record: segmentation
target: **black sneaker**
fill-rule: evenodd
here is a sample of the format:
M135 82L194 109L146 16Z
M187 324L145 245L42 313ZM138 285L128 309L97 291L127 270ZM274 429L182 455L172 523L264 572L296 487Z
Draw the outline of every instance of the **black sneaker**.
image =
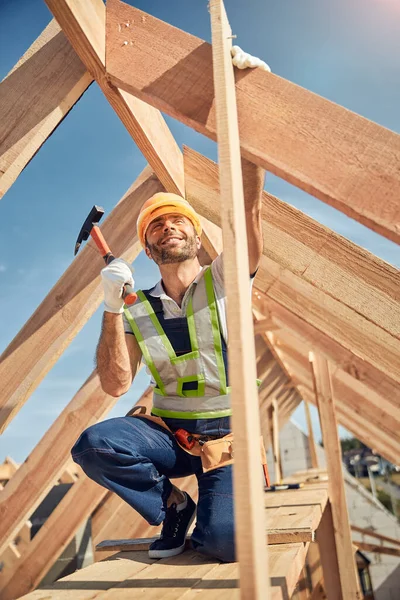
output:
M164 521L160 538L154 541L149 548L149 558L164 558L174 556L183 552L185 547L185 542L188 530L195 517L196 505L189 495L184 491L185 499L181 504L174 503L166 510L166 516Z

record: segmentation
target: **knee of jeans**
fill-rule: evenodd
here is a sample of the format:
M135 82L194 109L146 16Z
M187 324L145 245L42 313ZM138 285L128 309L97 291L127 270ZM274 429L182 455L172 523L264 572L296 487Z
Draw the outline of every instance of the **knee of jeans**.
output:
M106 439L102 434L100 424L95 424L83 431L71 450L71 454L74 461L80 464L84 461L85 457L89 454L91 450L102 450L108 447Z
M195 550L205 555L219 560L225 562L236 562L235 547L235 539L233 526L231 527L224 526L219 527L217 523L213 526L208 526L204 536L202 536L201 542L195 535L192 539L192 544Z

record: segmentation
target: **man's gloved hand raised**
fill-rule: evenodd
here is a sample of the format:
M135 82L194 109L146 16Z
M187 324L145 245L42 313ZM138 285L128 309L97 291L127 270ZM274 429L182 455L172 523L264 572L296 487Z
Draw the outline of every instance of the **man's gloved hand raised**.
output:
M104 309L106 312L117 313L122 313L124 302L122 296L124 284L128 284L134 287L134 281L132 276L133 270L129 263L122 259L118 258L112 261L109 265L102 269L101 274L104 292Z

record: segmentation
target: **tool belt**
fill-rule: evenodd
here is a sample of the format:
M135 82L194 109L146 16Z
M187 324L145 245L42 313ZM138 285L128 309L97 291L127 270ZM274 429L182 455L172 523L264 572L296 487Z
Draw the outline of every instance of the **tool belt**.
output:
M178 430L174 433L160 417L147 414L145 406L136 406L126 415L128 416L147 419L159 425L171 433L180 447L186 452L194 456L200 457L202 464L203 472L207 472L217 468L233 464L234 460L234 440L232 432L222 437L204 435L200 434L192 434L182 430ZM262 437L260 438L261 450L261 464L263 468L265 476L267 479L266 455ZM179 432L184 432L186 435L179 435Z

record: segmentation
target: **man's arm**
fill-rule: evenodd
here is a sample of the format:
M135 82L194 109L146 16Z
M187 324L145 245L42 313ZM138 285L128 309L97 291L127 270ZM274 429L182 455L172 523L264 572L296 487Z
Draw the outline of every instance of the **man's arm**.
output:
M104 391L112 396L116 397L120 396L128 391L140 365L142 354L136 339L133 335L126 335L124 329L122 315L108 312L104 312L102 329L96 353L97 371L99 375L101 386Z
M242 158L242 169L244 193L246 224L249 260L249 271L250 275L254 275L259 266L263 250L262 225L261 211L262 193L264 186L265 174L265 170Z

